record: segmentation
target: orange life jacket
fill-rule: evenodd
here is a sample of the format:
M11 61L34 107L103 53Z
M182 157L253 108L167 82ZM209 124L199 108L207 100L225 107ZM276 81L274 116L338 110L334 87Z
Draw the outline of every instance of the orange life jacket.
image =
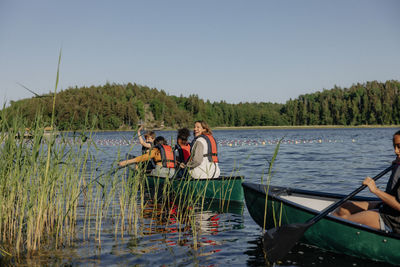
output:
M218 157L217 144L215 139L212 135L208 134L203 134L199 136L196 138L202 137L206 140L208 147L208 153L203 155L204 157L208 157L208 160L211 162L217 163L219 162Z
M160 150L162 166L168 168L175 168L175 160L173 151L171 146L167 145L157 145L156 147Z

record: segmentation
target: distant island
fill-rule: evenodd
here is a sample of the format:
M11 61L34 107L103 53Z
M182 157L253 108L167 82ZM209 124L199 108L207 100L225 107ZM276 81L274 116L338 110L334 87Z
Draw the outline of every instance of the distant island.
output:
M395 80L384 82L371 81L363 84L355 84L348 88L335 87L329 90L325 89L311 94L301 95L295 99L290 99L284 104L264 102L231 104L224 101L216 102L202 100L196 95L191 95L187 97L169 95L164 91L134 83L122 84L107 84L99 86L69 88L57 93L56 98L55 124L58 130L81 130L85 129L106 130L126 130L135 129L139 123L143 123L149 128L158 129L191 126L194 120L206 120L212 127L281 126L338 125L345 126L370 125L400 125L400 82ZM9 119L18 113L28 122L34 122L36 114L42 114L44 122L50 122L52 107L53 95L51 93L17 101L11 101L10 106L3 110L3 117Z

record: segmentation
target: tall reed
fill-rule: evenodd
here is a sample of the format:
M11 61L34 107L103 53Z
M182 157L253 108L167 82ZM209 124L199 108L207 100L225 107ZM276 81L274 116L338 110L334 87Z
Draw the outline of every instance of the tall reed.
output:
M266 183L267 187L265 194L266 194L265 201L264 219L263 228L262 230L265 231L266 222L267 214L267 209L268 199L269 189L271 181L273 174L273 169L274 163L277 157L279 150L281 144L284 138L281 138L278 142L274 150L274 153L270 161L266 161L268 162L268 170ZM263 184L263 181L264 173L261 177L261 184ZM274 212L273 215L273 216L275 220L276 216ZM280 215L281 217L281 212Z
M44 124L42 117L38 116L34 126L31 130L32 139L14 138L25 131L25 126L20 118L16 117L12 120L12 125L7 125L6 120L2 120L1 130L1 137L3 141L0 147L0 229L1 237L0 241L7 246L11 254L18 255L22 252L32 252L41 248L43 243L55 241L55 246L71 241L73 236L76 218L76 207L77 203L73 201L72 196L76 195L81 185L83 178L80 171L86 168L86 158L84 152L70 147L66 144L57 143L55 138L44 138L43 133ZM3 118L7 115L3 113Z
M42 115L42 111L38 109L35 121L29 122L25 121L20 112L12 113L4 108L1 112L0 133L0 244L2 248L0 252L4 255L29 255L45 246L57 248L63 245L71 244L76 234L75 229L77 217L77 207L83 187L86 183L86 169L93 169L88 163L91 156L90 146L83 146L82 141L79 146L64 136L57 138L55 131L46 137L43 130L47 125ZM52 105L52 114L50 123L51 129L55 130L55 114L57 90L61 57L60 51L57 70L57 74Z

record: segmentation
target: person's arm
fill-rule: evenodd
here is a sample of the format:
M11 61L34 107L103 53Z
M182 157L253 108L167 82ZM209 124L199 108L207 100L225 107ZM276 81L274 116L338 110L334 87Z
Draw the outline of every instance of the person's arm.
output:
M118 164L120 167L124 167L128 165L141 162L145 162L151 159L152 158L154 158L156 153L156 149L152 149L150 153L149 152L140 156L136 157L132 159L127 160L119 162Z
M381 199L384 203L388 205L392 208L398 211L400 211L400 204L396 199L395 197L383 191L378 188L377 187L375 182L372 178L368 177L363 181L364 186L365 185L369 187L370 192L374 194Z
M195 142L192 152L193 151L188 162L186 166L190 168L195 168L199 166L202 162L203 160L204 148L202 143L197 141L198 142Z
M143 128L143 125L141 125L138 130L137 134L139 139L140 144L145 147L150 149L152 147L151 144L147 143L146 142L142 136L140 132Z

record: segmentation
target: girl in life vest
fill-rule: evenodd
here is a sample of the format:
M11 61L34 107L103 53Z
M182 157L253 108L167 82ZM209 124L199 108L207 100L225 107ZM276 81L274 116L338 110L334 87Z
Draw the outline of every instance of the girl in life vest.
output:
M175 151L175 155L177 168L176 177L181 178L181 177L185 177L187 176L186 169L180 168L180 163L186 164L190 156L191 148L190 144L188 141L188 139L190 135L190 131L186 128L183 128L178 130L177 141L177 143L174 150Z
M175 145L175 149L176 161L178 165L181 163L187 163L188 160L190 156L190 151L191 149L190 144L188 141L188 139L190 135L190 131L186 128L183 128L178 130L177 140L177 144Z
M151 170L150 175L162 177L168 177L170 178L174 176L175 172L175 162L174 153L171 147L167 143L164 137L158 136L154 141L154 147L147 153L137 157L123 161L119 162L119 167L124 167L127 165L135 163L154 161L155 165L155 169Z
M189 173L192 178L201 179L216 178L220 176L220 169L218 163L218 159L217 144L213 136L210 128L206 122L202 121L196 121L194 127L194 133L195 138L192 143L191 155L187 163L188 164L181 164L180 168L186 167Z

